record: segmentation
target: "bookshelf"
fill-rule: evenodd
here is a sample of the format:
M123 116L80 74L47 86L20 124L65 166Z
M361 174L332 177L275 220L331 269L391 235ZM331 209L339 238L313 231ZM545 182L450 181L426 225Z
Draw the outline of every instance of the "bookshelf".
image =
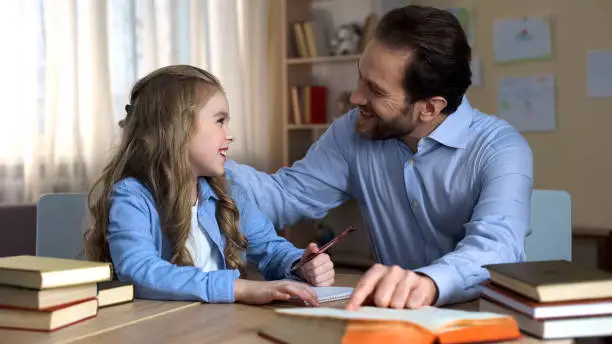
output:
M281 61L282 105L283 137L282 166L288 166L302 158L309 147L328 127L331 121L345 112L341 108L341 99L346 99L357 83L357 65L366 35L362 35L354 51L343 55L332 55L329 42L331 37L340 25L358 23L364 32L368 16L376 12L374 0L282 0L281 18L283 29L281 33Z
M356 54L354 55L330 56L313 57L301 58L287 58L286 61L287 65L304 64L330 63L349 62L356 62L360 58L360 54Z
M282 166L289 166L304 156L310 147L325 131L333 120L346 112L339 108L339 99L353 90L357 83L357 65L363 46L363 41L359 45L357 51L346 55L332 56L326 50L326 44L329 40L329 36L339 25L354 22L364 25L369 15L377 12L374 6L375 0L281 0L281 22L283 29L281 33L281 73L282 91ZM292 87L300 87L306 85L318 85L326 88L325 107L325 123L313 123L306 121L302 112L300 123L295 122ZM354 219L360 219L358 207L353 200L333 211L322 221L337 234L349 225L356 225L364 228L359 220L356 224ZM283 230L283 235L299 247L303 247L316 239L316 231L319 221L303 221ZM348 238L343 246L349 246L356 252L343 252L344 256L351 262L368 261L367 257L371 254L367 235L364 230L359 234L355 234ZM311 42L315 43L317 54L304 54L303 45L301 52L297 39L295 23L311 22L312 28ZM299 91L298 96L303 101L302 95ZM303 103L298 103L303 111Z

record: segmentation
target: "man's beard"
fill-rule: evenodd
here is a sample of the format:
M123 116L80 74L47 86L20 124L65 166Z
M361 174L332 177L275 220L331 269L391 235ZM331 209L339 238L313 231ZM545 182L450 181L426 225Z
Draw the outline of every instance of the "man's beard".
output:
M355 128L357 132L361 137L372 140L381 140L404 137L412 132L413 128L408 112L409 106L404 109L396 116L393 119L385 121L378 116L370 106L360 107L360 115L356 122Z

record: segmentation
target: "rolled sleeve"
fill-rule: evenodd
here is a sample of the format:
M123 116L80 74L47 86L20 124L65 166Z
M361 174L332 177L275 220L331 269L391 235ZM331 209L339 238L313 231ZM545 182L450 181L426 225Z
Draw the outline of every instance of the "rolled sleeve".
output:
M219 270L217 271L209 272L208 294L210 303L232 303L235 301L234 294L234 289L235 281L239 276L240 274L238 270Z
M420 273L427 276L433 280L438 290L438 295L434 305L439 306L464 301L472 297L469 293L465 294L463 278L457 271L454 266L452 266L441 264L434 264L422 268L416 269L415 272Z

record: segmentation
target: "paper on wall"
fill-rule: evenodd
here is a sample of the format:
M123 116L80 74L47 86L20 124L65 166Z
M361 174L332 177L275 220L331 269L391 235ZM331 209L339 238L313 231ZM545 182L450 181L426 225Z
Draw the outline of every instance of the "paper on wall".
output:
M447 8L446 10L452 13L458 20L460 24L464 30L466 34L467 39L470 46L474 46L475 35L474 18L472 9L468 7L454 7L452 8Z
M605 51L589 51L587 54L587 96L591 98L599 98L612 97L612 50Z
M494 44L495 60L498 62L510 62L532 60L546 60L552 58L551 32L550 22L542 17L532 17L528 18L504 20L495 20L494 25Z
M482 83L482 71L481 60L479 56L472 56L471 64L472 78L472 86L480 86Z
M498 116L506 120L518 130L523 132L530 131L552 131L556 129L555 110L555 80L554 75L547 75L500 78L498 85Z

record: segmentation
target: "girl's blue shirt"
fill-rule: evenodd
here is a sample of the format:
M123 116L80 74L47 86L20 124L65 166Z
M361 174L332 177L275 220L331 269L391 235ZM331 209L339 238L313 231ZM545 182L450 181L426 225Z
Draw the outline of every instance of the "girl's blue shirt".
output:
M199 179L200 199L197 211L200 227L209 235L220 258L219 265L220 269L216 271L204 272L193 266L177 266L169 262L173 252L170 244L160 225L160 217L152 194L144 184L133 178L126 178L115 184L112 192L109 218L108 237L109 248L116 273L120 280L134 282L136 296L140 298L171 300L198 300L211 303L227 303L234 302L234 282L239 276L239 271L228 269L225 262L224 252L226 241L219 228L215 214L219 199L204 178ZM244 255L248 262L256 265L268 281L292 277L290 271L292 264L301 258L303 252L285 239L277 235L273 225L249 199L246 192L239 186L230 182L229 190L239 210L239 229L248 241L248 247Z

